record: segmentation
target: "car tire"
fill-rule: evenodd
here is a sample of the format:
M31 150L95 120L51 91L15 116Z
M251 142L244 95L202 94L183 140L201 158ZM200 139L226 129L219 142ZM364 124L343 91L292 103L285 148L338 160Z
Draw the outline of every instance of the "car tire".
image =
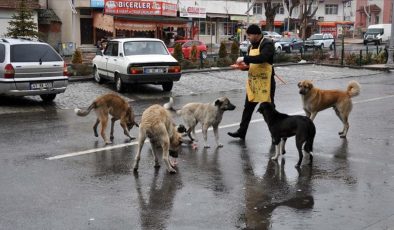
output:
M163 91L168 92L170 92L172 90L173 86L173 82L164 82L166 83L162 83L162 85Z
M207 57L207 52L206 51L202 51L201 54L202 59L206 59Z
M282 50L281 47L277 47L276 52L277 53L281 53Z
M103 80L100 76L98 72L97 67L94 67L93 72L93 76L95 81L100 84L103 83Z
M115 75L115 90L119 93L125 92L124 91L125 89L124 84L120 76Z
M49 103L47 102L52 102L55 98L57 94L42 94L41 96L40 94L40 97L44 102Z
M324 46L324 44L321 44L320 46L320 50L323 50Z

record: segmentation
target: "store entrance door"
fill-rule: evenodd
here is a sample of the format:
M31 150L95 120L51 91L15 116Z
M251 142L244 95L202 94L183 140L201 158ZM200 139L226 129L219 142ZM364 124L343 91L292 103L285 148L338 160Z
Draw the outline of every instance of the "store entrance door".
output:
M91 18L81 18L80 21L80 28L81 40L81 44L92 44L94 43L93 38L93 19Z

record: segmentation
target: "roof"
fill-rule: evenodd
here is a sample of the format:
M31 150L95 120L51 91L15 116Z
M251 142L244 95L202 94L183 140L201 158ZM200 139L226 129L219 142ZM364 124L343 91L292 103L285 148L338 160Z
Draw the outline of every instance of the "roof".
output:
M154 38L115 38L110 40L111 41L127 42L132 41L158 41L162 42L162 40Z
M42 42L36 39L24 38L10 38L6 37L4 38L0 38L0 42L3 42L8 43L12 45L17 44L34 43L38 44L42 44L45 42Z
M18 8L21 1L22 0L1 0L0 3L0 10L1 8L10 9L16 9ZM27 7L31 9L40 9L40 7L39 0L25 0Z
M38 23L41 24L51 24L53 22L60 22L61 24L61 20L52 9L38 9Z

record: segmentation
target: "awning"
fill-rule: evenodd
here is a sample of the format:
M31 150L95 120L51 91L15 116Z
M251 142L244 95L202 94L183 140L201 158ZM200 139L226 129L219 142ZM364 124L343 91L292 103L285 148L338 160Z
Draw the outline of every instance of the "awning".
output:
M375 4L373 4L365 6L365 10L368 12L379 13L381 10L381 8ZM365 12L364 10L364 6L360 6L357 10L357 12Z
M157 16L140 16L122 15L113 15L113 17L117 20L138 21L143 22L156 23L160 24L160 23L179 24L185 24L190 21L186 18L182 18L178 17L178 18L173 17Z
M282 26L283 25L283 21L274 21L274 26ZM260 26L265 26L266 25L266 21L260 21Z
M318 25L322 27L336 27L336 24L338 23L334 22L318 22Z
M115 20L115 27L117 30L121 30L140 31L155 31L156 29L156 24L154 23L133 22L123 20Z
M93 12L93 27L96 28L109 32L114 33L114 20L113 16L100 13L101 12Z

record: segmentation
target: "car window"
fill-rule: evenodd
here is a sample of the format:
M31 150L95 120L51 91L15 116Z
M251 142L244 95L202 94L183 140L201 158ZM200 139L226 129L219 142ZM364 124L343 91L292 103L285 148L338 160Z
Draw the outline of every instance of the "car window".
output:
M5 46L2 44L0 44L0 63L4 62L5 58Z
M104 55L111 56L112 56L112 52L113 48L111 47L113 47L113 43L109 42L111 43L108 43L104 52Z
M112 56L118 56L118 50L119 44L118 43L114 43L112 47Z
M48 45L42 44L16 44L11 46L10 58L11 62L51 62L62 61L62 59L58 53Z
M143 55L152 54L167 55L168 53L165 47L162 42L156 41L131 41L129 42L125 42L124 45L124 50L125 56L136 55Z

